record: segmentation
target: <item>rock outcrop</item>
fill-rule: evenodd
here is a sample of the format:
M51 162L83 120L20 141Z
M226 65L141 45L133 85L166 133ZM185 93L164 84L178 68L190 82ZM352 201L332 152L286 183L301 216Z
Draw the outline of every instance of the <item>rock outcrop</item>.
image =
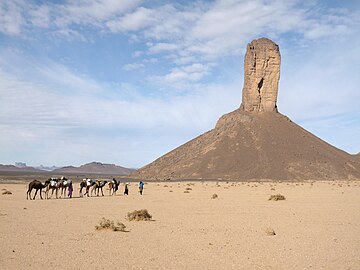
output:
M277 112L277 105L278 83L280 76L280 54L278 46L268 39L262 38L252 42L248 45L245 59L243 98L240 108L221 117L217 123L215 128L177 148L137 171L131 176L143 179L168 180L179 179L211 179L234 180L316 180L339 179L360 179L360 163L351 155L330 145L297 125L285 116Z
M255 40L248 44L244 62L244 85L242 93L242 100L241 109L248 112L277 112L277 105L278 85L280 77L280 66L281 58L278 45L266 38L260 38L262 39Z

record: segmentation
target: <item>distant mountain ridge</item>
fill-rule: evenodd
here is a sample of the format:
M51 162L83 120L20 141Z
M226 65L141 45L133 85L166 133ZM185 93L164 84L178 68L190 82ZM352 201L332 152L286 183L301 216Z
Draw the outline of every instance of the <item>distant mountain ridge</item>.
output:
M7 172L42 172L65 173L74 173L105 174L128 175L136 170L134 169L127 168L113 164L106 164L99 162L92 162L80 166L80 167L71 166L59 167L51 166L53 167L48 167L41 165L35 168L31 167L25 165L20 167L12 165L4 165L0 164L0 171Z
M29 166L23 167L18 167L14 165L4 165L0 164L0 171L7 172L43 172L42 170L34 168L35 167L27 167Z
M118 166L114 164L104 164L100 162L92 162L79 166L81 167L69 166L68 166L53 170L52 172L57 173L83 173L104 174L111 174L128 175L136 170L134 169L127 168L120 166Z

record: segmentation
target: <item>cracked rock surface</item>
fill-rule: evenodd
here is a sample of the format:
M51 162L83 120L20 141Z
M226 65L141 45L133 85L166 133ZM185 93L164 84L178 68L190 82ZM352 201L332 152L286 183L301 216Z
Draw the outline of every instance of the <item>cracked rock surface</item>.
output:
M247 47L244 63L244 85L242 93L242 99L241 110L249 112L277 112L277 105L278 85L280 77L280 66L281 58L278 45L266 38L260 38L249 43Z

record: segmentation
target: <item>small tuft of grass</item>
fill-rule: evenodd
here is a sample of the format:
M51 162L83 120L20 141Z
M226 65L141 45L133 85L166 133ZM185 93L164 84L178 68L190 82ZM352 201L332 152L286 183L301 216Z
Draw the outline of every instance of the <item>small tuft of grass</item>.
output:
M127 217L129 221L134 221L132 220L139 221L147 221L151 220L152 216L152 215L149 214L147 209L143 209L141 210L137 210L130 212L127 213Z
M265 233L269 236L273 236L276 235L275 231L273 231L275 230L269 227L265 229Z
M219 197L218 196L216 193L214 193L211 198L211 199L215 199Z
M110 220L111 219L106 219L104 216L100 221L99 225L96 225L95 228L97 230L109 230L125 232L125 230L126 226L121 222L117 221L115 225L115 222Z
M277 195L271 195L269 199L270 200L276 201L281 200L285 200L286 199L285 196L284 196L280 194L275 194Z
M10 191L6 190L2 192L2 195L10 195L13 193Z

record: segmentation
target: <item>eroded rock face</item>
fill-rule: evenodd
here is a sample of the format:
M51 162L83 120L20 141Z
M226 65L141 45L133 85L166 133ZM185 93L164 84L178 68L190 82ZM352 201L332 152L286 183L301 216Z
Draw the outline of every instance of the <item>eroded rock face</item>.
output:
M277 106L278 84L280 77L280 66L281 58L278 45L266 38L260 38L262 39L255 40L248 44L244 62L244 85L242 93L242 100L241 109L248 112L277 112Z

